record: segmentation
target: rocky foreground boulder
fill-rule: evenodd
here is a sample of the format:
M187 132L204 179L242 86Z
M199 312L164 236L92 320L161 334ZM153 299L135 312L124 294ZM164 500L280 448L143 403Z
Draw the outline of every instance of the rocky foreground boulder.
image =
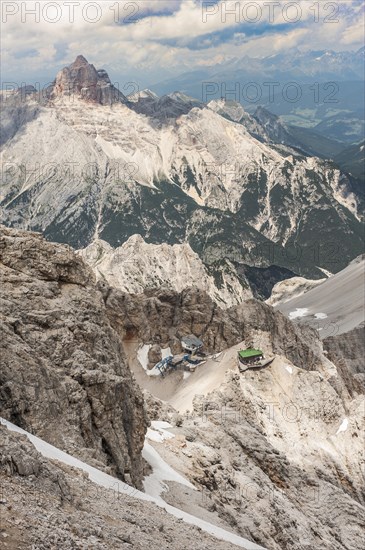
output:
M120 339L108 320L102 295L96 287L93 273L74 252L70 247L47 242L38 234L2 228L0 238L0 270L2 286L1 313L1 345L2 367L0 377L0 416L67 452L140 488L142 482L143 464L141 454L148 422L144 408L143 397L126 363Z

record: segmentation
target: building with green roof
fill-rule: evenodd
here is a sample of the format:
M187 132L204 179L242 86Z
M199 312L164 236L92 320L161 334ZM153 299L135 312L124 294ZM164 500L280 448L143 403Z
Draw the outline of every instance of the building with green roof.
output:
M264 355L262 350L251 348L246 348L248 349L238 351L238 357L240 362L245 364L253 362L257 360L263 359Z

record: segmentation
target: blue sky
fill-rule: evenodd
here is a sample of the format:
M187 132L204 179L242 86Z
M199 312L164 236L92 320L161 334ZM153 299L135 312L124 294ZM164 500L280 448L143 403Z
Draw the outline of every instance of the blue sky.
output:
M60 68L70 63L80 52L98 67L105 67L117 81L135 80L143 86L189 71L223 64L246 55L260 57L295 48L308 49L356 50L364 44L364 8L361 0L340 0L333 2L302 0L295 2L280 1L280 5L269 8L267 0L247 1L215 0L208 2L193 0L132 0L90 2L81 0L74 3L73 10L62 0L55 2L41 2L36 21L30 10L34 9L35 2L2 2L2 81L44 82L52 79Z

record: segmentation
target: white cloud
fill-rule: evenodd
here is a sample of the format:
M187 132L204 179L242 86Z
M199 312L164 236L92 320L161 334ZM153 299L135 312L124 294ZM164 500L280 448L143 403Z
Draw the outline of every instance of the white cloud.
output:
M340 38L340 43L344 45L350 45L358 43L364 43L364 20L357 21L352 25L345 28Z
M335 2L339 7L338 14L325 7L332 3L312 3L305 0L298 0L296 4L300 7L301 19L294 24L287 21L297 13L294 9L284 9L288 2L282 2L273 14L262 2L262 16L259 24L266 24L266 32L248 37L257 25L244 19L254 14L244 10L247 1L240 0L238 18L228 15L224 21L224 10L232 9L237 2L221 0L215 9L216 13L206 17L206 22L203 21L201 1L191 0L155 0L111 2L107 1L96 2L101 8L101 19L95 23L88 22L82 16L82 10L88 2L80 0L74 11L74 23L70 22L63 0L57 2L63 8L61 21L49 24L42 16L37 24L32 17L22 18L21 10L2 24L3 72L7 77L29 78L33 75L54 75L56 68L70 63L80 52L97 66L106 65L119 71L142 72L156 80L169 71L174 74L215 63L221 63L246 55L262 56L295 47L306 49L355 49L361 46L364 40L362 5L356 0ZM114 11L109 8L119 3L119 15L125 19L118 24L114 22ZM190 40L199 39L201 49L189 47ZM126 23L135 10L134 18L142 17L139 21L133 24ZM224 40L213 34L225 31ZM88 13L91 18L96 12L91 9ZM319 13L314 12L315 5L319 5ZM47 14L51 18L53 12L49 10ZM29 8L35 2L27 2ZM314 23L315 15L320 19Z

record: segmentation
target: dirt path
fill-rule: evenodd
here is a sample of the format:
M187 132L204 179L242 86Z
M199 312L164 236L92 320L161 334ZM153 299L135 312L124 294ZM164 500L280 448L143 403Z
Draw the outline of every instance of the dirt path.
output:
M126 354L129 367L134 374L137 382L141 389L145 389L158 398L167 401L175 394L183 380L183 371L170 372L165 378L153 376L148 376L136 357L139 346L138 342L123 342L124 350Z
M232 370L237 369L236 361L237 351L242 348L241 343L221 353L218 357L207 360L206 363L197 368L195 372L193 373L181 383L177 390L168 400L171 405L180 412L184 412L192 408L192 403L195 395L205 395L217 388L224 382L225 374L228 370Z
M209 359L192 373L185 373L182 371L170 372L164 378L160 377L148 376L143 368L140 364L137 358L137 353L139 345L137 342L124 342L124 348L127 358L129 366L134 374L137 382L142 390L145 389L155 396L171 404L180 413L192 408L193 399L195 395L205 395L221 385L224 381L226 370L237 369L236 362L237 351L242 348L242 343L234 346L226 351L221 353L218 357Z

